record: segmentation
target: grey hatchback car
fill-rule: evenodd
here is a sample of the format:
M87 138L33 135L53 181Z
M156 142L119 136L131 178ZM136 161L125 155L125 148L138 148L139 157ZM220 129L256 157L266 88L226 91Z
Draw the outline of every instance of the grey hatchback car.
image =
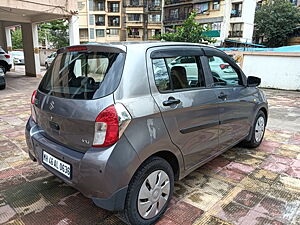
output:
M123 218L130 224L154 224L165 211L172 196L175 181L183 178L191 172L228 149L238 144L251 148L259 146L263 138L268 114L267 100L263 92L257 88L261 79L251 76L247 78L234 60L223 52L215 48L197 44L164 42L148 42L130 43L91 44L67 47L58 50L57 55L31 99L31 115L26 126L26 138L31 159L40 163L48 170L78 190L100 207L112 211L120 211ZM180 62L171 63L180 56Z

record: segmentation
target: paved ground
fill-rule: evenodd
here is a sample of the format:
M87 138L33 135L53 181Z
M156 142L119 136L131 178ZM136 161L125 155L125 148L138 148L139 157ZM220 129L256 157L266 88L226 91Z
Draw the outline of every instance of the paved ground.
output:
M300 224L300 92L290 92L271 90L266 90L269 100L271 115L264 142L259 148L251 150L238 148L234 148L207 164L176 184L175 196L170 207L163 218L158 224L178 225L185 224L241 224L245 225L260 224ZM37 225L48 224L71 225L100 224L123 224L114 214L95 207L91 201L47 172L40 166L30 161L27 156L27 149L24 138L24 129L25 123L30 113L29 103L31 94L40 80L14 74L7 75L8 88L0 93L0 224Z

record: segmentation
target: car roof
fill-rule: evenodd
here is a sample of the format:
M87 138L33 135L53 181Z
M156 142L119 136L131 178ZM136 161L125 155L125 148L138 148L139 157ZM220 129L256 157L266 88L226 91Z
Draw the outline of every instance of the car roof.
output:
M193 46L206 47L210 47L216 49L214 46L210 46L205 44L194 43L182 42L176 42L156 41L128 41L124 42L114 42L106 43L90 42L79 45L72 46L70 47L81 46L85 46L94 48L99 47L106 47L117 48L126 52L126 49L137 48L143 50L154 47L173 46ZM58 52L65 51L63 50L67 48L63 48L58 50Z

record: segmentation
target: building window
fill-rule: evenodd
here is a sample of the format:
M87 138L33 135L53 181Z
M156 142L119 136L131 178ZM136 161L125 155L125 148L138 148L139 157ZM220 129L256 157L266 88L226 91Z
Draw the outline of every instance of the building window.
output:
M161 4L161 0L154 0L153 3L154 6L160 6Z
M89 0L89 10L91 10L92 11L94 7L93 8L94 4L94 1L93 0Z
M139 6L140 5L140 1L138 0L130 0L129 3L130 6Z
M96 29L96 37L104 37L105 35L104 29Z
M149 17L149 22L152 22L157 23L161 22L161 15L159 14L150 14Z
M290 1L293 5L297 6L297 2L299 1L296 0L290 0Z
M141 15L139 14L128 14L128 21L132 21L139 22L141 21Z
M231 28L229 32L229 37L242 37L243 35L243 23L231 23Z
M89 29L90 33L90 39L95 39L95 32L94 28L91 28Z
M159 29L152 29L151 32L151 37L154 37L161 34L161 30Z
M80 39L88 39L88 29L79 29Z
M95 25L95 16L90 14L89 17L89 25Z
M120 17L118 16L109 16L108 19L108 25L111 26L118 26L116 27L120 26Z
M214 0L213 2L212 9L215 10L220 10L220 0Z
M242 2L238 2L240 3L233 3L232 6L231 17L241 17L242 15Z
M94 11L105 11L105 1L103 0L97 0L99 1L95 1L94 4Z
M96 16L96 26L105 26L105 15L98 15L100 16Z
M177 8L175 9L171 9L170 12L170 19L178 19L179 17L179 9Z
M109 29L108 31L110 32L107 32L111 35L115 36L119 35L119 29Z
M131 38L139 38L140 37L139 30L138 28L132 28L128 29L128 37Z
M195 4L194 9L195 7L195 9L198 14L202 14L207 11L209 10L209 2L205 2L200 4Z
M109 12L119 12L119 3L117 2L112 2L111 4L110 2L109 8Z

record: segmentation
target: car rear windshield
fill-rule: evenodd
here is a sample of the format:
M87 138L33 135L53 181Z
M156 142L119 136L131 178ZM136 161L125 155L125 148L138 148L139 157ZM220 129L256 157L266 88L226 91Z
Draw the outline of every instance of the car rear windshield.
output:
M125 57L125 53L99 52L67 52L58 54L43 78L39 87L39 90L47 94L63 98L78 99L96 99L111 94L116 89L121 77Z

